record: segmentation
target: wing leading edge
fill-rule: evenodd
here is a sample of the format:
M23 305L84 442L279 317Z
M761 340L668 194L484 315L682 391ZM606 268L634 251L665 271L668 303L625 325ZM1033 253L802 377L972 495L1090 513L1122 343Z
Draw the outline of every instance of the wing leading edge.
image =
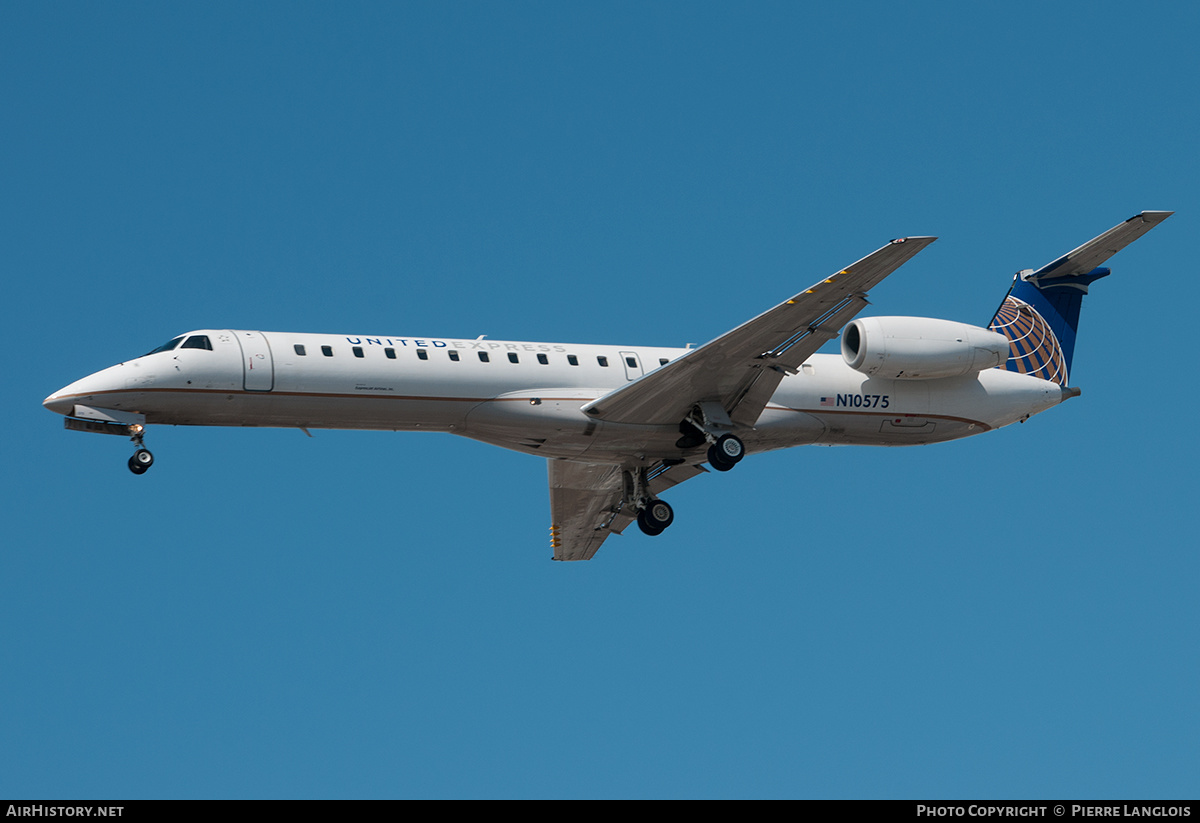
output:
M619 423L672 424L682 421L696 403L714 401L722 405L735 425L753 426L784 376L795 371L828 340L836 337L842 327L867 305L866 293L937 238L933 237L900 238L729 332L671 362L583 406L584 412L595 418Z

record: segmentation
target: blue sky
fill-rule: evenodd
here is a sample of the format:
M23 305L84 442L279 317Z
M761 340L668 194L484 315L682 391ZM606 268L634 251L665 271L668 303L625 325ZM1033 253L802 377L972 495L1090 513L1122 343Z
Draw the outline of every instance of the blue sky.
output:
M113 4L7 2L0 11L0 136L10 427L0 479L6 527L0 555L0 797L1196 797L1200 792L1200 621L1191 343L1196 290L1198 9L1187 3L789 3ZM591 563L552 564L544 461L443 435L178 428L150 431L155 469L133 477L123 440L67 432L39 401L62 385L197 327L663 345L702 343L900 235L936 234L942 239L872 293L873 311L986 323L1017 269L1039 266L1144 208L1179 212L1119 256L1085 303L1073 377L1084 395L1031 421L963 442L913 449L805 448L763 455L671 491L677 522L662 537L614 536Z

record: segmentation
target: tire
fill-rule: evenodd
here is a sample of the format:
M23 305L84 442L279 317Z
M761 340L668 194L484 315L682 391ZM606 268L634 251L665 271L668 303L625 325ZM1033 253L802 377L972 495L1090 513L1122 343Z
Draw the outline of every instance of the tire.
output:
M656 536L662 533L663 529L657 529L647 524L645 520L640 513L637 520L640 530L648 536Z
M732 466L740 462L745 455L745 448L743 442L737 437L731 434L727 434L720 437L716 442L715 447L725 462Z
M707 454L708 463L712 469L721 472L726 472L733 468L734 463L728 461L720 451L715 443L714 444L709 447Z
M154 459L152 454L149 450L142 448L138 448L134 453L130 459L131 468L135 464L140 466L144 471L153 465Z
M672 524L674 516L672 507L664 501L656 499L651 502L645 509L645 514L647 523L662 530L664 530Z
M647 535L654 536L662 533L673 521L674 516L672 508L665 501L654 500L638 514L637 521L640 529Z

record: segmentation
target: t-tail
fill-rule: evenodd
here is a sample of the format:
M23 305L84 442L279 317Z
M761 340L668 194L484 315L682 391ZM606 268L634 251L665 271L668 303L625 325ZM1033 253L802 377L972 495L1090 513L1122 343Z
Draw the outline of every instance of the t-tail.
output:
M1055 382L1064 387L1068 386L1082 300L1092 283L1108 275L1111 271L1100 264L1174 213L1169 211L1144 211L1038 270L1026 270L1018 273L1011 288L989 325L989 329L1005 335L1010 340L1009 357L1003 368Z

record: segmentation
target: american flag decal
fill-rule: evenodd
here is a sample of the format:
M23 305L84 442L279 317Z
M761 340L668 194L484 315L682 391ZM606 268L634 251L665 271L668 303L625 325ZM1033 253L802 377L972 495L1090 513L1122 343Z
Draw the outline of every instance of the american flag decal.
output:
M835 405L835 397L826 397L824 396L820 398L820 406L830 406L830 407Z

